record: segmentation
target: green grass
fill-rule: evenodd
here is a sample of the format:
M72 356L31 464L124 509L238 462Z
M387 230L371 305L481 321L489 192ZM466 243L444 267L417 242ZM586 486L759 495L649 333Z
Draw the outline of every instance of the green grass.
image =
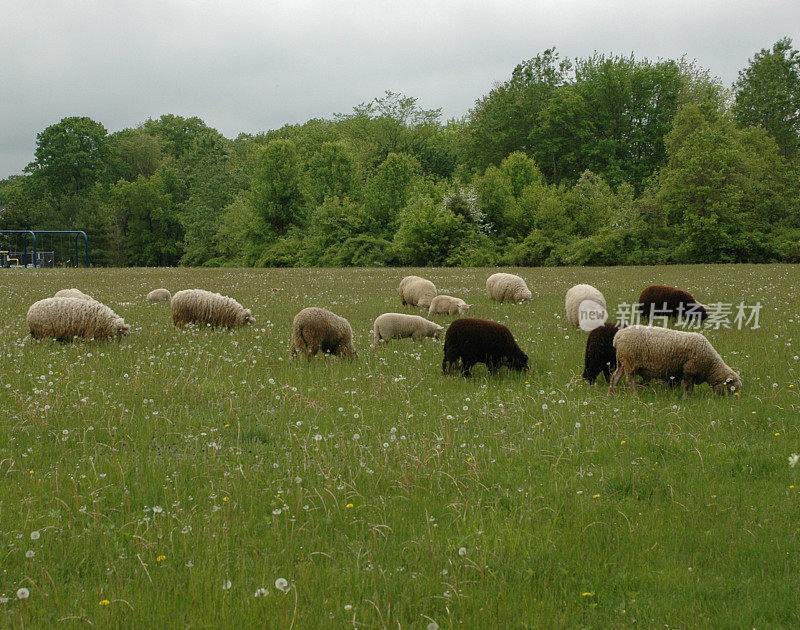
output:
M441 627L797 627L800 620L797 574L800 551L800 467L790 468L787 457L799 451L799 314L798 267L744 265L581 269L522 269L535 298L524 306L490 303L483 286L491 270L422 269L441 289L475 304L470 314L506 323L531 359L531 373L490 378L481 365L470 379L441 376L442 342L402 340L371 349L371 323L379 313L402 310L395 287L408 270L219 270L189 269L5 270L1 273L0 334L0 594L0 626L15 627L425 627L433 620ZM661 383L609 397L605 383L589 388L580 378L586 334L564 325L563 294L577 281L600 287L612 310L655 281L685 287L703 302L763 303L759 330L710 330L707 337L745 381L741 397L719 398L704 384L687 401ZM24 314L32 302L74 285L114 308L134 329L122 343L38 343L28 338ZM168 304L145 304L146 292L156 287L217 289L253 309L257 324L234 332L172 325ZM359 356L352 362L323 356L311 363L287 358L292 318L303 306L324 306L350 319ZM287 594L273 586L281 576L291 583ZM29 588L30 598L17 600L18 588Z

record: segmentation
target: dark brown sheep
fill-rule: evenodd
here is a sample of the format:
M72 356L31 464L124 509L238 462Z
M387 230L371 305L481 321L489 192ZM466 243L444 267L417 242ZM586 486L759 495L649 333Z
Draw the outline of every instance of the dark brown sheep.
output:
M605 375L606 381L610 382L611 375L616 368L616 351L613 345L614 337L621 327L611 323L606 323L590 332L587 341L585 353L585 368L582 376L592 385L601 373Z
M446 332L444 345L443 374L449 374L454 366L460 363L462 375L469 376L472 368L476 363L484 363L494 375L504 365L516 371L526 370L528 366L528 357L519 347L510 331L506 326L492 321L472 318L462 318L453 322Z
M639 297L639 311L643 319L648 320L653 316L677 317L689 319L699 317L701 322L708 317L706 307L695 300L691 294L678 288L664 285L651 285L643 290Z

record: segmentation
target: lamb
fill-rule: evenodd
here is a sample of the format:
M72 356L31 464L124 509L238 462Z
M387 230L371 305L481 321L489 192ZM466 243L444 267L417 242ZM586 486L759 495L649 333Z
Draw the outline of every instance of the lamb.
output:
M442 368L444 374L450 373L453 367L460 363L462 375L469 376L472 368L476 363L485 363L491 373L496 374L503 365L520 372L528 368L528 357L519 347L509 329L504 325L491 321L472 318L462 318L454 321L448 329L445 338Z
M420 316L397 313L385 313L375 318L373 329L375 346L381 341L388 341L392 339L411 338L420 340L426 337L438 338L443 327Z
M154 290L147 294L146 299L149 302L155 302L170 301L172 297L170 291L164 288L160 288Z
M71 341L77 337L84 339L105 339L120 338L130 333L130 326L109 307L95 300L72 297L54 297L37 301L29 308L26 319L31 335L34 339L51 338L60 341Z
M398 290L403 307L408 304L422 308L429 308L432 300L437 294L437 290L433 282L418 276L405 276L401 281Z
M629 389L633 393L635 375L667 379L679 377L683 380L683 399L692 389L695 384L707 382L717 394L738 392L742 386L740 376L726 364L708 340L700 333L681 331L665 328L636 325L624 328L617 333L613 342L617 355L618 366L611 380L610 393L614 392L623 372L626 376Z
M293 330L290 348L290 357L296 357L300 351L305 353L309 362L319 350L343 357L353 357L357 354L353 344L353 332L351 326L347 320L323 308L310 307L302 310L296 315L293 321Z
M174 324L179 327L189 322L196 322L213 326L223 326L231 328L250 324L255 322L250 309L245 309L234 299L201 289L189 289L179 291L171 298L171 306Z
M607 382L611 381L611 375L617 367L616 351L613 345L614 337L622 327L611 323L607 323L592 330L588 336L586 345L583 377L592 385L600 374L604 374Z
M56 292L53 297L70 297L85 300L93 300L94 298L84 293L76 288L72 288L68 289L63 289Z
M503 273L495 273L488 278L486 282L487 293L489 298L500 302L509 301L516 303L521 303L531 299L532 295L523 278L513 274Z
M439 314L443 314L453 316L466 314L472 305L467 304L461 299L446 295L437 295L431 302L428 313L428 317Z
M644 318L648 320L655 316L662 315L668 318L675 317L680 318L685 317L695 319L699 317L700 322L709 317L705 305L698 302L687 292L677 288L665 285L651 285L643 290L639 297L639 311Z
M606 308L606 302L604 296L599 290L592 286L587 284L578 284L569 289L566 294L565 303L566 316L569 322L576 327L580 325L579 316L579 308L582 302L589 300L599 305L604 309Z

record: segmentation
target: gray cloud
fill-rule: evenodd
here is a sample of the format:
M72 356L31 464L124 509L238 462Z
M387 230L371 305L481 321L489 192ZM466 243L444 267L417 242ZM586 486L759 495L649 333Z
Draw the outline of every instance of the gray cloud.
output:
M800 46L800 4L793 0L739 2L667 0L661 2L570 0L566 2L373 1L341 2L223 2L206 0L31 2L0 0L5 32L0 45L0 178L19 172L33 157L36 133L67 115L87 115L115 131L165 113L196 115L229 137L245 132L256 132L345 111L390 89L417 97L424 108L442 107L445 117L461 116L497 81L506 79L515 65L554 45L564 57L586 57L595 51L651 58L678 58L685 55L730 85L754 53L788 34Z

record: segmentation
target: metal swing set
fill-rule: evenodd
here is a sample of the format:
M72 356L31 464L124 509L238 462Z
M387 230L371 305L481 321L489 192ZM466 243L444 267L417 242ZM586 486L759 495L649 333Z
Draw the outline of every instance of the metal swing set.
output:
M74 254L73 267L80 267L79 238L83 236L83 249L84 267L89 268L88 238L85 232L80 230L0 230L0 236L7 235L22 235L23 240L22 249L18 251L13 251L4 249L0 250L0 268L14 267L19 268L30 268L53 267L55 262L55 251L39 251L37 237L44 235L67 235L74 236ZM30 235L32 248L28 249L28 239Z

